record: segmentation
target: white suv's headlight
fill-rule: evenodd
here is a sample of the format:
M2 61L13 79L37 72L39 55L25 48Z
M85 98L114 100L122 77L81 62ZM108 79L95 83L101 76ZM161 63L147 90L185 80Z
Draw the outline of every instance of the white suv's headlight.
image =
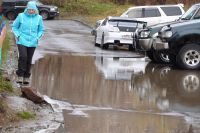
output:
M141 31L139 34L140 39L141 38L145 38L149 37L150 33L150 31L148 30L143 30L145 31Z

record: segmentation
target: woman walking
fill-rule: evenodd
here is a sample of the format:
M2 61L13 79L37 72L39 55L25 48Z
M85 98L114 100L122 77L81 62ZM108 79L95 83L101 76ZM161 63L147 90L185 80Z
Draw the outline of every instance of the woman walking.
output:
M28 2L27 6L24 12L19 14L15 20L12 25L12 30L16 38L16 43L18 47L19 56L18 63L18 68L16 72L17 76L18 76L17 83L29 84L29 80L31 73L30 74L31 68L32 58L36 47L38 46L38 40L40 39L44 32L44 27L42 17L39 15L37 7L35 2L33 1L29 1L31 2Z

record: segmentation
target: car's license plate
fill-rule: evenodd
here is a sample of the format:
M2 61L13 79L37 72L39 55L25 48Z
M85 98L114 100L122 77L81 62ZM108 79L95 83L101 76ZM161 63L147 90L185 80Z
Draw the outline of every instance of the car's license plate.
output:
M127 39L131 39L133 37L130 35L122 35L122 38Z

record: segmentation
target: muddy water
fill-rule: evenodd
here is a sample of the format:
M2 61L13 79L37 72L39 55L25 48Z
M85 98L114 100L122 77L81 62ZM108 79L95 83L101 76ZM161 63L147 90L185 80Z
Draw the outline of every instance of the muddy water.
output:
M32 82L32 86L34 86L38 89L40 93L47 95L54 99L65 101L71 103L73 110L65 110L64 112L66 132L75 133L190 133L199 131L200 117L199 119L200 105L200 72L196 71L190 71L174 70L171 66L151 64L140 58L123 58L75 56L69 55L63 56L55 55L53 56L47 55L36 62L33 69Z

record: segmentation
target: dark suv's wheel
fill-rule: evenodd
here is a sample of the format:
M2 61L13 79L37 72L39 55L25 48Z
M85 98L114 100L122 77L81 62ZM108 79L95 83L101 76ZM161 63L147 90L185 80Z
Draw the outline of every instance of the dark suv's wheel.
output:
M12 20L14 20L16 17L17 16L15 12L8 12L6 15L7 19Z
M40 14L42 16L43 20L47 20L49 17L49 15L47 11L41 11Z
M157 63L169 63L170 61L168 54L160 51L155 51L154 49L153 56Z
M146 52L147 56L153 61L151 62L160 63L169 63L170 62L168 54L163 52L157 51L153 50L155 49L150 49L152 50Z
M188 44L184 46L183 46L180 50L176 58L176 63L180 68L187 69L196 69L200 68L200 46L196 44Z

